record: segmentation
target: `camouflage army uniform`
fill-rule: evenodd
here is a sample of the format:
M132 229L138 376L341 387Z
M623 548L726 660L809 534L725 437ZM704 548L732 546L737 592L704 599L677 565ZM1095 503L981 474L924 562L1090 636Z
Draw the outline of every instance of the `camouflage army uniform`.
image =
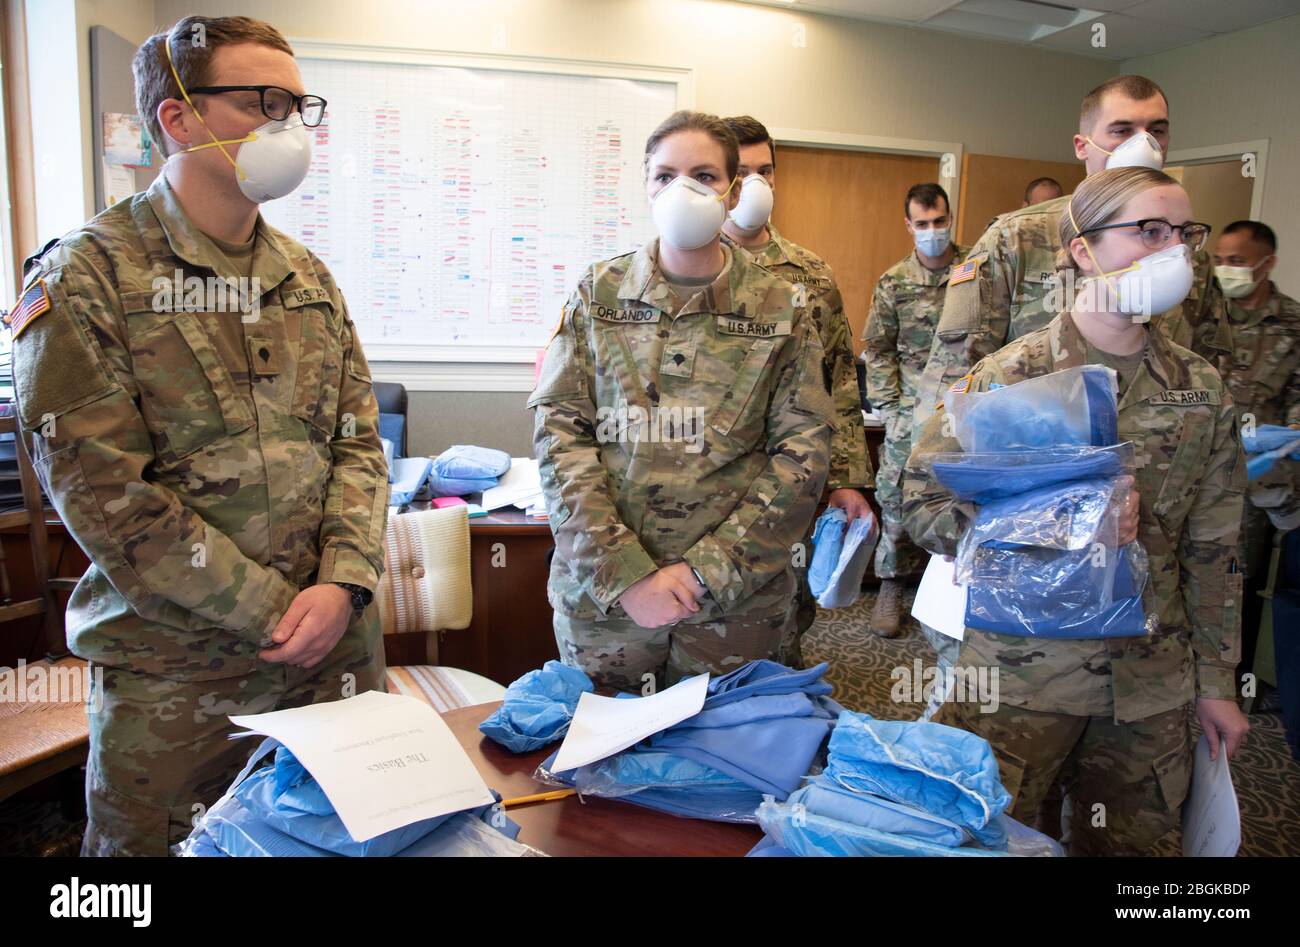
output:
M260 712L382 687L383 665L376 606L355 619L332 653L312 671L259 660L275 626L301 588L334 580L374 589L381 572L388 486L369 371L340 294L325 266L304 247L258 220L250 273L260 280L260 312L206 311L197 293L177 307L169 285L175 276L238 278L227 258L186 216L163 176L145 192L115 205L54 246L29 273L27 286L43 285L50 309L21 327L14 341L15 384L22 428L34 436L36 472L65 524L93 562L71 596L67 616L70 649L104 671L101 712L91 715L87 789L89 821L85 854L160 854L189 831L191 818L222 792L249 752L243 741L228 742L228 714Z
M548 586L561 658L606 685L640 690L645 673L666 676L667 683L703 669L721 673L754 658L775 658L792 617L794 588L790 548L804 536L828 472L832 408L821 375L822 353L818 336L789 284L754 264L745 252L726 247L727 265L714 283L697 292L673 315L675 296L658 269L657 240L636 252L594 264L570 299L544 357L541 378L527 405L536 409L534 442L556 546ZM636 625L617 602L626 589L663 566L684 561L698 571L708 591L697 614L669 628L645 629ZM621 436L610 421L621 410L649 413L651 408L664 412L650 429Z
M925 366L942 306L951 267L962 262L968 250L954 245L954 256L949 266L937 272L925 268L914 251L884 273L875 287L865 331L868 397L883 418L886 429L875 493L881 509L881 533L875 554L874 572L882 579L909 573L923 566L923 555L902 533L900 481L911 446L911 426L918 385Z
M1145 356L1120 400L1119 435L1137 447L1137 488L1141 498L1139 536L1151 559L1146 611L1158 619L1158 629L1146 637L1064 640L1002 635L967 629L957 664L997 668L1000 708L983 714L971 703L946 705L938 719L959 724L990 739L999 754L1006 786L1017 796L1012 815L1032 824L1043 798L1059 773L1074 796L1076 852L1142 851L1174 825L1191 776L1189 722L1195 697L1235 699L1234 667L1238 660L1241 575L1233 571L1245 473L1232 399L1210 364L1153 331L1148 333ZM904 490L904 524L921 547L950 556L974 512L928 478L922 459L931 452L960 450L956 438L945 437L942 408L924 426L907 465ZM979 391L1087 363L1088 348L1068 312L976 365L970 388ZM1087 824L1096 802L1106 805L1107 829L1101 833Z
M762 249L749 251L757 263L791 283L808 289L807 307L816 325L824 354L824 380L831 394L834 412L830 471L825 489L870 488L876 484L867 445L850 329L844 311L842 298L829 265L810 251L784 238L768 223L769 241ZM804 554L795 568L799 591L796 620L792 636L783 649L787 662L795 666L802 666L801 638L815 620L816 604L807 583L808 564L812 554L812 524L804 539Z
M1271 287L1271 293L1263 308L1252 311L1242 308L1236 300L1227 301L1227 325L1230 336L1230 353L1219 353L1215 364L1233 398L1241 425L1300 425L1300 304ZM1256 594L1266 586L1274 529L1288 530L1300 525L1300 494L1296 482L1300 464L1290 458L1275 462L1272 469L1248 484L1239 555L1247 586L1244 633L1250 639L1257 625L1262 605Z
M1000 215L968 252L969 279L953 273L919 392L915 421L923 424L950 385L968 372L971 366L1013 340L1044 327L1059 312L1066 308L1067 287L1056 276L1060 218L1066 213L1072 194ZM1186 301L1168 312L1154 317L1151 323L1180 346L1191 348L1200 326L1220 324L1226 301L1213 278L1212 262L1203 248L1193 255L1194 281Z

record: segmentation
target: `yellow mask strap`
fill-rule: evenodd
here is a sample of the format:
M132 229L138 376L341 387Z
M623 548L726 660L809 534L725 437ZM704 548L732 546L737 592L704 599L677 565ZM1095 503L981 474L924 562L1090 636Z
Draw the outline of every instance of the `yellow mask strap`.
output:
M727 189L722 194L717 196L720 201L725 201L730 192L738 179L738 176L733 176L732 180Z
M1097 276L1106 280L1111 286L1118 295L1118 289L1110 278L1139 268L1136 260L1126 268L1108 273L1103 270L1092 251L1087 240L1083 235L1073 215L1072 200L1067 206L1067 211L1071 224L1082 242L1089 257L1092 261L1097 272Z
M246 175L231 154L226 150L225 145L230 144L239 144L256 140L256 133L252 132L243 138L230 140L221 140L217 138L192 102L180 78L175 66L170 47L170 37L165 37L164 44L170 69L186 103L191 108L195 115L213 140L202 145L188 147L181 153L189 153L212 147L218 147L233 167L241 180L246 180Z
M1112 151L1103 148L1090 138L1090 136L1084 136L1086 142L1091 144L1100 151L1108 155L1113 155Z

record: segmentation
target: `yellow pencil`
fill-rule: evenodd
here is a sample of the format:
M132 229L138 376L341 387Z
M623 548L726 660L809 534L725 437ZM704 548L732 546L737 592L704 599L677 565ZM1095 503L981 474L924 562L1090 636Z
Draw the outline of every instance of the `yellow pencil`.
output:
M577 790L573 788L552 791L523 796L505 800L501 803L502 807L507 808L536 802L556 800L577 794Z

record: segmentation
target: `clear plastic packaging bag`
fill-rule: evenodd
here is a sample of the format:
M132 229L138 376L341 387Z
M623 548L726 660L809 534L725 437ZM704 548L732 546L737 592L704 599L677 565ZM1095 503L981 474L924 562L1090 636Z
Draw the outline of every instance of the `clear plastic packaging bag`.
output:
M1135 453L1131 442L1103 447L1089 446L1067 446L1020 451L990 452L938 452L918 458L937 482L960 500L981 504L1076 480L1111 478L1133 472Z
M549 785L575 787L581 795L620 799L653 809L685 817L737 823L754 823L763 794L738 780L701 763L664 752L642 750L623 753L571 771L557 773L548 768L555 754L541 764L533 774L534 779Z
M855 603L859 596L864 575L879 538L879 528L875 517L859 517L845 527L846 516L843 510L830 507L819 517L814 532L814 552L808 575L809 586L819 606L825 609L845 608Z
M851 823L814 814L796 804L766 800L758 807L757 820L767 835L752 854L763 854L775 845L779 853L805 857L915 856L926 857L1008 857L1063 856L1064 852L1056 841L1003 814L994 817L1008 841L1005 849L984 848L974 841L958 846L946 846L924 838Z
M1095 550L1066 551L1026 548L1012 550L981 548L975 572L978 577L968 587L965 624L970 628L1002 634L1070 639L1144 636L1152 631L1155 618L1147 615L1142 601L1149 574L1147 553L1138 541L1112 552L1105 550L1105 564L1098 566Z
M1113 446L1118 440L1118 408L1116 375L1113 370L1097 365L1086 365L1062 370L985 392L947 392L944 397L945 409L954 426L954 434L965 452L983 452L1036 449L1069 445Z

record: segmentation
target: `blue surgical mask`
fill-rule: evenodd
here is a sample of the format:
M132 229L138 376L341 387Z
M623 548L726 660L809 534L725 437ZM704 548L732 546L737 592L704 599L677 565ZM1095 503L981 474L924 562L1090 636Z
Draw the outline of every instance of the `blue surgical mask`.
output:
M950 228L931 228L926 230L914 230L913 235L917 251L923 255L932 258L941 256L949 246L950 240Z

